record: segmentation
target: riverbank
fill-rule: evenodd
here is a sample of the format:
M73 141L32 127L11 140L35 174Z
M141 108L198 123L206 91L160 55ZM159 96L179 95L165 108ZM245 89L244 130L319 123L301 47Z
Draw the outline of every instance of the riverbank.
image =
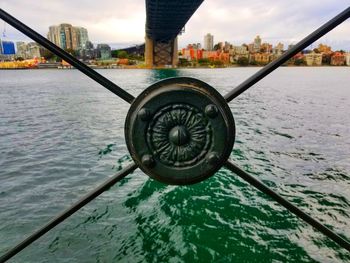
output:
M90 65L86 65L93 69L175 69L172 67L150 67L133 65L113 66L106 66ZM9 70L32 69L66 69L64 70L71 69L75 69L74 67L69 65L63 66L44 65L41 64L40 66L20 67L1 67L0 65L0 70ZM214 67L210 66L182 67L174 67L180 69L208 69L241 68L261 68L267 65L249 65L245 66L233 65L229 65L225 66L220 66ZM329 68L346 67L350 67L350 65L335 66L331 65L312 66L302 65L283 65L280 67L301 68L324 68L331 67Z

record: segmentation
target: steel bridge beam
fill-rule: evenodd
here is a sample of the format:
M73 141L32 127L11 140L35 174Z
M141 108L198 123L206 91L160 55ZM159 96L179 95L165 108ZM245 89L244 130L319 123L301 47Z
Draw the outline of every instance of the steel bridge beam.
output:
M190 0L186 1L178 0L146 0L146 17L145 58L145 62L148 67L159 66L176 66L178 61L177 46L177 36L184 27L187 22L204 0Z

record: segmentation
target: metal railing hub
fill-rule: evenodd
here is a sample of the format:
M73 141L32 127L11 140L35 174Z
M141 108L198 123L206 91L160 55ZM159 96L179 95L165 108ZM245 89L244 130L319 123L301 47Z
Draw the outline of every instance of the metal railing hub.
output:
M213 175L227 160L232 150L235 137L235 126L234 119L225 99L211 86L199 80L192 78L171 78L155 83L143 91L133 102L127 115L125 127L125 136L127 145L132 157L142 170L151 177L164 183L182 185L195 183L203 180Z

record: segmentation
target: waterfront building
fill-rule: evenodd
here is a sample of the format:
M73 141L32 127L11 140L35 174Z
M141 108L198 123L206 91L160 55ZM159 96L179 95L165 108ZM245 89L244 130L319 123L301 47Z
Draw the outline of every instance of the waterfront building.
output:
M271 55L273 54L267 53L254 53L256 54L252 54L250 58L252 62L253 61L259 63L257 64L261 64L263 65L267 64L271 61L273 56Z
M214 36L209 33L208 34L204 36L204 49L208 51L212 51L214 47Z
M273 53L272 60L272 61L278 58L283 54L284 50L284 46L283 44L279 42L272 50L272 55Z
M1 48L3 56L4 55L13 55L17 52L15 52L15 47L14 42L10 41L1 41L1 44L2 48Z
M248 44L248 50L250 54L251 52L251 54L256 52L254 47L254 43L250 43L252 44Z
M71 30L72 34L72 45L71 49L76 50L80 49L81 44L80 43L80 30L78 28L74 27L73 26Z
M13 42L9 41L4 41L0 39L0 61L7 61L12 60L14 59L15 51L15 46Z
M41 58L41 50L40 45L35 42L30 42L30 44L29 42L27 46L28 48L29 58Z
M260 52L267 53L272 53L272 44L266 43L262 43L264 44L261 44L260 48Z
M194 45L188 45L186 49L182 49L181 54L181 58L183 58L187 60L188 61L192 61L196 60L204 58L203 57L203 50L201 49L197 49L198 45L192 46Z
M78 34L78 37L79 49L84 49L86 48L86 44L88 40L89 42L88 33L88 32L86 28L80 27L75 27L76 30Z
M245 45L241 45L243 46L231 46L230 51L229 49L230 61L231 63L235 63L237 62L239 58L244 57L248 59L249 59L249 54L248 47Z
M188 45L188 48L190 46L195 49L202 49L201 44L199 43L195 43Z
M219 50L217 51L203 51L203 58L208 59L211 61L220 61L224 64L229 64L230 60L230 56L229 53L224 53Z
M321 66L322 64L322 54L320 53L310 52L312 53L305 54L304 58L307 66Z
M230 48L231 48L231 44L229 42L225 41L223 48L224 52L229 52Z
M26 59L27 57L27 44L24 42L16 42L17 53L17 57L22 57L20 58Z
M74 27L70 24L64 23L57 26L51 26L49 27L49 31L47 35L47 38L52 42L63 49L79 50L80 49L84 48L88 39L88 30L82 27Z
M203 57L204 59L208 59L215 60L213 59L217 57L219 52L215 51L211 51L205 50L203 52Z
M64 49L65 48L62 44L61 37L60 26L50 26L49 29L49 31L47 35L48 40L49 40L59 47Z
M335 52L331 57L331 62L330 64L334 66L343 66L345 63L345 55L343 53L339 52Z
M214 47L215 50L218 50L223 51L224 45L224 43L222 42L218 42Z
M72 37L72 26L69 24L61 24L58 26L50 26L49 28L49 32L47 36L48 39L56 45L63 49L72 49L72 41L71 43Z
M282 55L284 47L284 46L283 44L279 42L275 47L273 50L273 53L278 56Z
M60 32L62 44L64 49L73 49L73 31L74 33L74 39L76 39L76 33L71 24L61 24L60 27Z
M98 44L96 50L96 57L101 59L103 60L110 59L111 57L111 47L109 45L105 44Z
M16 57L19 58L27 59L40 58L42 53L42 49L40 45L35 42L31 42L27 44L28 43L22 42L17 42L16 44L17 50Z
M259 35L257 35L254 40L253 46L254 52L259 52L261 47L262 41L262 40Z
M181 52L181 54L180 58L186 59L187 61L191 61L192 59L191 53L189 48L183 48Z
M348 66L350 66L350 52L349 52L345 54L345 64Z
M84 61L94 59L96 54L95 53L97 52L95 52L93 43L89 41L87 41L85 45L85 48L80 50L80 56Z
M235 53L233 54L240 55L247 55L249 54L247 46L243 45L239 46L232 46L231 50Z

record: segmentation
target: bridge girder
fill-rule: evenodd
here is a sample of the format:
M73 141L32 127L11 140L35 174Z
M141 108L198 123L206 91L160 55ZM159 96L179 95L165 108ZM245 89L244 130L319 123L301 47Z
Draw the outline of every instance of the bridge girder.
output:
M151 39L157 41L168 41L174 39L180 32L193 14L201 4L205 0L146 0L146 36Z
M147 66L160 66L169 65L176 66L177 62L177 36L184 27L187 22L204 0L146 0L146 39L145 58Z

